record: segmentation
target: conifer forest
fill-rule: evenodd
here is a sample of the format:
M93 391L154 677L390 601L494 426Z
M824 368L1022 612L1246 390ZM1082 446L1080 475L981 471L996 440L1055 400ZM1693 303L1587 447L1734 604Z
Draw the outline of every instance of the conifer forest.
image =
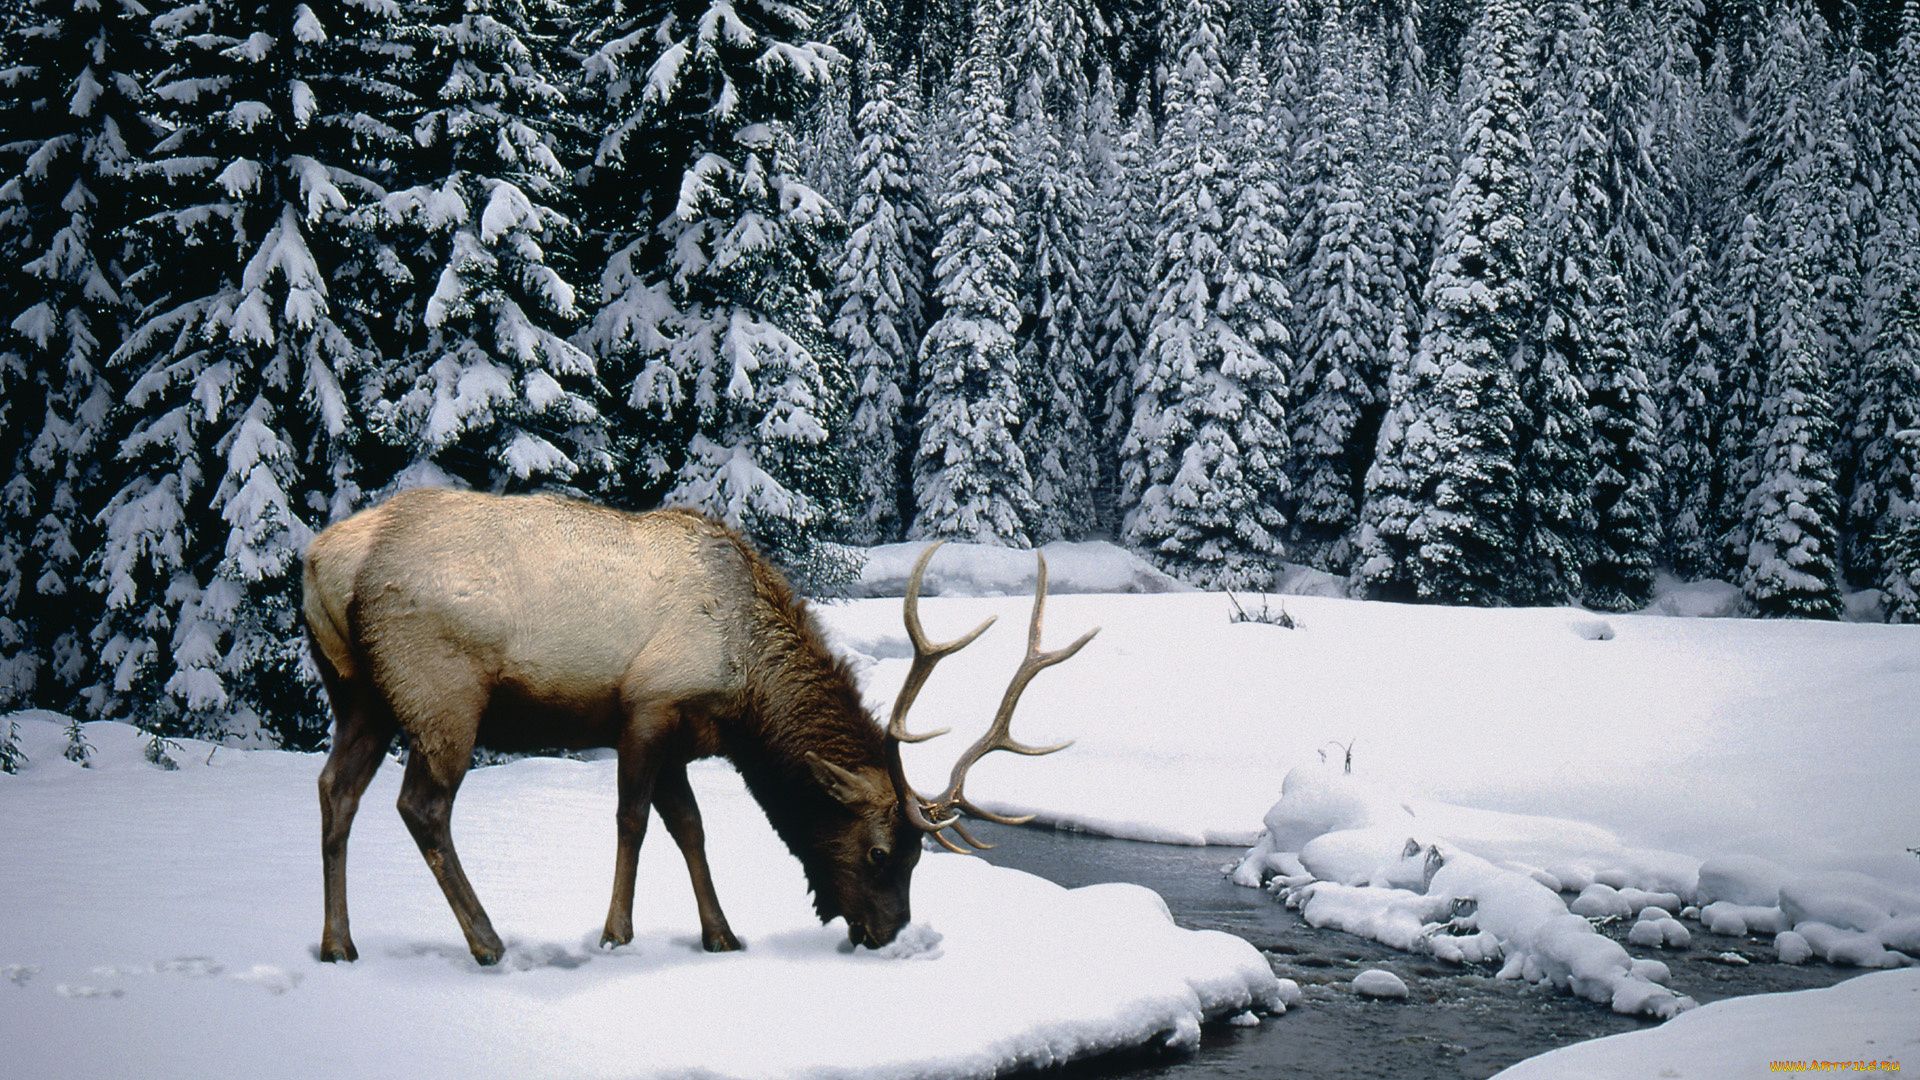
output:
M628 508L692 505L744 530L803 582L829 587L873 543L945 538L1014 546L1108 538L1200 588L1266 589L1284 562L1339 574L1358 598L1473 605L1645 606L1658 572L1737 583L1751 615L1837 619L1843 595L1873 589L1888 621L1920 622L1920 0L1084 0L395 0L19 0L0 13L0 703L135 721L151 732L310 748L325 740L326 714L299 622L300 552L324 526L407 485L561 491Z

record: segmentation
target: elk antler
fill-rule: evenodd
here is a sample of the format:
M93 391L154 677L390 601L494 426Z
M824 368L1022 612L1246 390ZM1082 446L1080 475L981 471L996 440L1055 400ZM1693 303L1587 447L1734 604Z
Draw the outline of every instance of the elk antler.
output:
M908 818L952 852L968 853L944 834L948 827L976 851L992 848L971 835L960 821L963 814L1005 824L1021 824L1031 820L1031 815L1011 817L984 811L967 800L962 792L968 769L987 753L1000 749L1034 757L1065 749L1071 742L1048 747L1031 747L1013 740L1009 732L1012 713L1027 684L1039 671L1072 657L1099 631L1097 627L1062 649L1043 653L1039 647L1048 573L1043 555L1036 552L1038 563L1036 594L1030 622L1027 653L1010 682L988 731L962 754L954 766L946 792L930 800L916 794L905 779L899 744L922 741L950 729L914 736L903 727L905 714L935 663L975 640L996 620L990 619L960 639L937 647L928 642L918 620L917 602L924 572L939 543L923 551L911 575L904 603L904 618L915 649L915 659L892 712L886 743L890 771Z

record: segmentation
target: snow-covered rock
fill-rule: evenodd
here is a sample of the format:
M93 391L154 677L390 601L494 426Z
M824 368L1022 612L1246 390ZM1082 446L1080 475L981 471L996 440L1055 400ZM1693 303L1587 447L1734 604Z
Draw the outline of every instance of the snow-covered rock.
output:
M1729 936L1744 936L1750 934L1776 934L1790 928L1791 924L1779 908L1774 906L1748 906L1724 900L1719 900L1708 904L1699 911L1699 922L1711 933Z
M1781 887L1792 877L1787 869L1772 861L1748 855L1730 855L1706 860L1700 867L1698 903L1705 905L1722 900L1737 905L1757 907L1775 907L1779 903Z
M1630 943L1644 947L1685 948L1690 944L1690 934L1679 921L1671 917L1640 918L1629 931L1628 938ZM1649 907L1648 911L1658 910Z
M1795 965L1806 963L1813 955L1812 948L1805 938L1793 931L1787 930L1777 934L1774 939L1776 955L1780 962Z
M1382 969L1369 969L1355 976L1351 984L1356 993L1366 998L1400 1000L1408 997L1409 989L1403 980L1393 972Z
M1873 931L1898 916L1920 915L1920 893L1899 889L1866 875L1853 872L1833 872L1801 876L1785 884L1780 890L1779 907L1788 920L1795 925L1805 921L1816 921L1846 930Z

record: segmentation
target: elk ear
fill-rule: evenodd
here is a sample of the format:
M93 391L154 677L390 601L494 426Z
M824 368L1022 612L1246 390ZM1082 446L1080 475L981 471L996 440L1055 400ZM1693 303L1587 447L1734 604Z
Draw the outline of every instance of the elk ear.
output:
M870 786L862 777L809 751L805 756L815 778L832 798L845 805L856 806L862 803L869 792Z

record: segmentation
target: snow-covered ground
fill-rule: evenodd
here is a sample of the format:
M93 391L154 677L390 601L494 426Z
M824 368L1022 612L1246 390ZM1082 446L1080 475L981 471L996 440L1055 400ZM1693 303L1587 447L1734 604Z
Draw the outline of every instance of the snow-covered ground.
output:
M1574 609L1468 609L1361 602L1299 594L1272 598L1298 628L1228 621L1233 605L1219 593L1053 596L1047 604L1045 646L1059 646L1093 625L1105 628L1076 658L1040 674L1024 694L1014 732L1033 744L1075 739L1072 751L1039 759L992 755L974 768L967 791L985 807L1038 813L1045 822L1143 840L1252 845L1290 770L1353 750L1354 772L1407 802L1417 818L1448 817L1448 831L1492 859L1582 860L1598 875L1650 859L1665 866L1731 855L1759 856L1794 870L1854 870L1904 888L1920 887L1920 800L1911 797L1911 773L1920 756L1920 627L1598 614ZM992 615L1000 625L940 665L921 694L911 728L954 727L956 733L907 748L910 775L933 788L964 741L988 719L1024 647L1027 597L929 599L922 616L933 638L954 637ZM826 626L865 669L870 704L889 704L911 657L897 601L872 599L825 606Z
M1278 597L1295 628L1231 621L1227 597L1189 595L1056 597L1048 606L1049 644L1101 623L1108 629L1070 663L1037 679L1023 703L1019 736L1033 743L1077 739L1073 752L1039 760L988 760L968 782L977 802L1068 827L1163 842L1252 844L1235 877L1250 886L1278 874L1274 891L1313 921L1447 959L1498 962L1504 974L1551 982L1625 1012L1670 1017L1694 1005L1657 962L1638 960L1592 928L1587 917L1635 918L1634 944L1681 944L1694 927L1773 938L1788 963L1816 956L1867 967L1901 966L1920 949L1920 808L1907 780L1920 753L1912 703L1920 700L1920 628L1597 614L1571 609L1476 610L1361 603L1312 594ZM914 728L957 727L988 713L1021 643L1004 630L950 660L925 691ZM876 704L901 680L908 649L891 605L872 602L836 606L827 618L845 647L867 658ZM929 633L951 637L987 615L1023 621L1022 601L976 598L928 606ZM940 776L941 739L908 750L912 776ZM1661 611L1726 614L1699 589L1672 597Z
M1177 929L1153 892L1119 883L1072 890L968 857L929 852L915 875L913 949L850 950L843 927L817 925L799 872L729 768L711 764L694 769L718 891L745 952L703 954L690 889L677 849L659 834L644 847L633 944L610 953L595 947L611 885L614 778L611 761L525 760L471 773L455 812L461 857L509 950L498 968L476 967L439 891L392 808L402 770L388 766L375 779L353 833L348 886L359 962L332 966L316 960L321 911L314 756L185 744L176 773L147 766L131 727L89 725L97 756L88 770L63 761L57 725L28 716L21 724L31 767L0 782L0 1046L9 1078L375 1076L459 1077L982 1077L1153 1040L1195 1041L1201 1020L1277 1004L1278 985L1262 956L1238 937Z
M511 950L501 969L475 969L450 914L392 808L400 770L382 770L356 826L349 879L359 964L320 965L315 756L189 747L174 774L141 763L128 728L94 727L100 762L86 771L62 761L53 724L25 721L29 770L0 780L0 976L0 1041L24 1075L223 1074L310 1069L353 1075L399 1055L452 1075L979 1075L1153 1038L1191 1039L1195 1023L1275 992L1265 964L1244 942L1174 929L1151 893L1120 886L1070 891L960 857L929 854L916 877L915 918L940 935L937 957L843 952L844 932L812 920L799 873L724 765L696 770L719 890L746 953L705 956L678 852L657 835L644 851L636 945L608 954L594 948L610 885L613 785L610 762L525 761L473 773L455 815L463 859ZM1400 606L1301 594L1274 598L1297 628L1232 622L1226 596L1181 593L1055 596L1048 604L1045 646L1105 626L1079 656L1036 677L1015 719L1015 736L1031 743L1077 740L1071 751L1038 759L993 754L974 769L967 792L981 804L1072 827L1162 842L1257 845L1292 773L1339 813L1288 815L1252 869L1294 875L1301 905L1384 940L1455 920L1450 947L1642 1012L1672 1013L1657 971L1576 926L1547 882L1579 893L1583 912L1646 913L1644 938L1672 934L1659 912L1703 903L1700 918L1765 934L1810 921L1899 946L1920 887L1920 806L1910 782L1920 751L1920 628ZM1023 648L1026 597L930 597L922 615L934 638L954 637L991 615L1001 624L936 670L908 725L956 732L907 749L909 774L929 789L990 715ZM898 599L828 604L822 620L860 669L881 714L908 668ZM1726 1009L1685 1013L1689 1038L1708 1038ZM1815 929L1811 952L1867 948ZM1011 569L991 582L953 592L1018 592Z
M1873 973L1823 989L1727 999L1695 1010L1658 1027L1577 1043L1528 1059L1496 1075L1496 1080L1719 1080L1759 1076L1772 1071L1787 1073L1893 1073L1920 1058L1920 969Z

